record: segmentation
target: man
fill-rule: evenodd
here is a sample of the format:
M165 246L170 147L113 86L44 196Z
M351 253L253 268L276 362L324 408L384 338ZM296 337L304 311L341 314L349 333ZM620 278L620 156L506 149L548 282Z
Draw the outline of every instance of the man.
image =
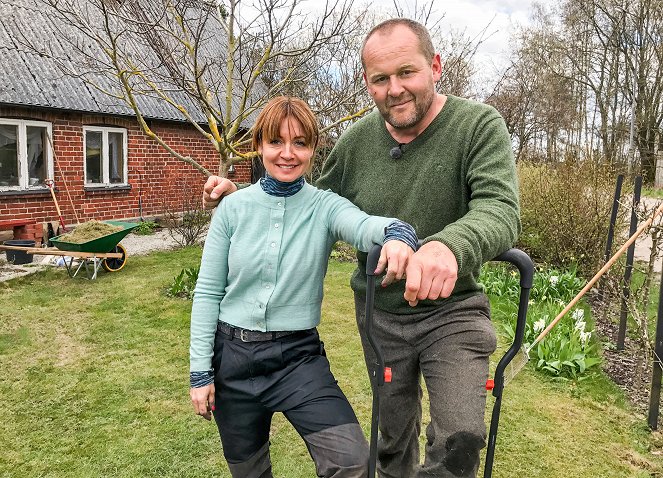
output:
M361 52L366 86L377 108L344 132L325 163L317 186L348 198L367 213L397 217L412 224L424 245L409 259L405 283L388 284L376 293L375 332L394 377L381 391L378 472L382 478L475 476L486 434L484 415L489 358L496 348L496 335L490 319L489 303L477 282L480 265L512 246L520 230L517 182L509 135L501 116L491 107L434 91L441 74L441 61L424 26L407 19L391 19L374 27L364 41ZM352 278L357 318L367 363L373 363L373 353L363 334L366 256L359 254L359 266ZM421 375L429 392L431 421L426 430L426 450L424 464L419 464L419 437L421 425ZM211 177L205 185L204 202L208 208L220 194L234 190L234 184Z

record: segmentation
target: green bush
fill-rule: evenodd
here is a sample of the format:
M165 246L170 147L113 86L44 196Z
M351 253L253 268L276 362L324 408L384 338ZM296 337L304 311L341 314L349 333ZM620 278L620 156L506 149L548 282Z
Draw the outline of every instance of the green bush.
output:
M172 283L166 288L166 296L183 298L189 300L193 300L194 291L200 270L200 266L182 269L180 273L175 277L173 279Z
M579 379L589 369L600 363L598 346L592 330L586 318L587 311L581 307L576 307L559 322L550 332L530 353L536 369L557 377ZM530 297L524 340L525 347L529 347L540 334L583 287L583 282L576 274L576 269L572 267L566 271L548 268L537 268ZM508 340L512 343L515 335L515 325L513 321L520 291L518 275L503 264L488 264L482 270L480 280L487 294L495 297L506 298L511 302L511 307L494 309L495 318L502 322L502 327Z
M349 244L342 241L337 241L334 245L331 252L330 257L337 260L341 262L357 262L356 255L356 249Z
M140 222L137 228L135 228L133 232L138 235L150 235L154 234L155 230L158 226L158 224L152 221L144 221Z
M538 261L547 263L563 269L576 263L579 274L584 277L591 277L603 263L616 177L612 169L587 161L580 164L570 160L555 165L520 161L518 165L521 201L521 215L523 230L518 244ZM622 230L624 209L622 207L616 231Z

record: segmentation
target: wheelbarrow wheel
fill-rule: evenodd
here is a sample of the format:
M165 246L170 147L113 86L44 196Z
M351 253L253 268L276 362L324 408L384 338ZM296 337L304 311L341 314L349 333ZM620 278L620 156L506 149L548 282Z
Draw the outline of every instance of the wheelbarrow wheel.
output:
M118 244L109 252L120 253L123 255L119 258L108 258L103 260L102 265L105 270L109 272L115 272L121 270L124 266L126 262L126 249L120 244Z

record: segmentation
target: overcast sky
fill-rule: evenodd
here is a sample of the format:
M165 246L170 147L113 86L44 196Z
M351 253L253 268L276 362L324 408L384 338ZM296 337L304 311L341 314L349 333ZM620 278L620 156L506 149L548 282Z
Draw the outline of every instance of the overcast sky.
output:
M518 26L528 25L536 0L398 0L406 15L415 11L416 5L427 4L432 1L434 2L433 10L435 18L442 18L441 27L465 33L469 38L475 38L485 29L484 40L480 46L475 59L480 84L485 82L488 89L492 89L491 80L496 79L508 64L511 41L511 35ZM370 3L374 8L393 13L394 0L355 0L355 7ZM300 8L304 11L316 11L324 8L324 2L320 0L301 0ZM250 10L247 4L253 3L249 1L242 4L244 9Z
M442 25L461 31L466 31L469 36L474 37L489 25L486 32L489 36L480 47L477 60L481 62L500 61L508 55L510 44L510 35L517 25L527 25L529 21L536 0L435 0L434 5L434 10L439 18L443 16ZM388 9L393 7L393 0L371 0L372 5ZM406 13L408 6L412 11L417 0L399 0L400 4L406 6Z
M434 10L436 18L442 18L440 26L465 33L469 38L476 38L485 28L484 41L480 46L475 57L476 75L476 92L480 97L490 93L495 83L509 64L509 55L512 43L511 36L518 26L525 26L529 24L536 0L434 0ZM393 11L393 0L368 0L364 3L370 3L377 8ZM399 0L399 4L404 7L405 15L414 11L417 0ZM431 0L419 0L418 4L427 3ZM355 0L357 4L363 1Z

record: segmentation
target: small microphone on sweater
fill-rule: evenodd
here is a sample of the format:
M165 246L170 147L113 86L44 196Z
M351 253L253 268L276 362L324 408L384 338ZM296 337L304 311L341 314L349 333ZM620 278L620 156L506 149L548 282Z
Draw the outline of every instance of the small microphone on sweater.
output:
M395 160L399 159L402 157L404 152L403 147L405 143L399 143L399 145L392 148L391 147L390 153L390 157Z

